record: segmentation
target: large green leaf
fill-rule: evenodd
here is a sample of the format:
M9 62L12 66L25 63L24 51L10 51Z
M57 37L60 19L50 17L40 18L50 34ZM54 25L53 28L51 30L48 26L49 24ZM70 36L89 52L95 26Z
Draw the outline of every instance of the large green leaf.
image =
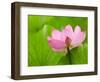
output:
M54 18L51 16L41 16L33 15L29 15L28 18L28 30L29 34L30 32L34 33L38 31L43 28L44 24L46 24L46 22L48 22Z
M70 51L71 53L71 57L73 65L74 64L87 64L88 62L88 45L86 44L84 44L79 47L75 48Z
M28 46L29 51L28 49L29 58L29 62L28 60L29 66L35 66L33 65L37 66L40 65L38 66L48 65L52 65L61 64L62 66L63 63L67 64L68 62L69 61L65 60L61 63L61 61L59 64L59 60L64 56L64 53L62 53L54 52L49 46L47 40L47 29L45 25L44 28L36 33L34 34L33 32L33 36L31 33L32 36L29 36L28 39L29 43L28 41L29 45L28 44L29 48Z

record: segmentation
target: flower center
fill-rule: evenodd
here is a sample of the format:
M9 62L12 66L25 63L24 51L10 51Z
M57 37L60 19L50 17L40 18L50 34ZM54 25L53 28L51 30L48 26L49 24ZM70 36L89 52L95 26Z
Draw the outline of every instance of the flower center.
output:
M72 41L69 37L66 37L65 42L67 48L69 48L71 44L71 40Z

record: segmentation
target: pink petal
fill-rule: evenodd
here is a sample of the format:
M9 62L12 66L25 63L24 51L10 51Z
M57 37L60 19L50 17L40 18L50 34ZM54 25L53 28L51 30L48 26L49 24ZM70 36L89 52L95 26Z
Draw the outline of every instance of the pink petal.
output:
M61 40L61 32L59 30L53 29L52 32L52 38L54 39Z
M58 40L65 41L66 36L64 36L64 34L58 30L54 29L53 28L52 34L52 38Z
M49 42L52 38L48 36L47 40L48 39Z
M73 30L71 26L69 25L67 25L63 31L61 32L65 34L65 36L70 38L71 40L73 37Z
M52 39L50 40L49 38L48 42L50 46L51 46L54 51L63 51L65 47L65 43L63 41Z
M80 26L76 26L75 29L74 33L77 34L80 32L81 32L81 30Z
M72 33L73 31L72 26L71 25L67 25L66 27L65 25L65 30Z
M77 47L78 46L85 40L86 34L84 32L80 32L76 34L75 34L71 44L73 47Z
M52 48L53 51L58 52L64 52L66 50L64 49L58 49Z

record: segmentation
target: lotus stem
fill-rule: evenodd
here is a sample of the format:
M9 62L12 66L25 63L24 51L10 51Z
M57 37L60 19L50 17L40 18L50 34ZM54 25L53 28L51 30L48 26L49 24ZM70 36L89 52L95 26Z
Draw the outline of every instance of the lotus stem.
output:
M71 55L71 53L69 47L67 49L68 53L66 53L66 58L68 55L69 63L70 64L72 64Z

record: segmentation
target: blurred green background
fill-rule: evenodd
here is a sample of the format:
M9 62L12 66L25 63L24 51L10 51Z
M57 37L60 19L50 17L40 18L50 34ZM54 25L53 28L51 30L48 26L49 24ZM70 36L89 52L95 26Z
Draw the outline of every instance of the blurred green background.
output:
M60 53L58 52L54 52L48 44L47 37L51 35L51 30L54 28L61 30L62 29L67 25L70 24L74 29L75 27L75 26L79 25L81 27L82 31L85 31L86 33L86 38L82 46L81 47L73 48L71 51L71 57L72 63L73 65L78 64L87 64L88 62L88 38L87 40L88 36L87 38L88 34L87 36L88 28L88 18L86 17L75 17L59 16L48 16L32 15L28 15L28 66L41 66L58 65L68 65L70 64L69 61L68 57L65 56L65 53L61 52Z

